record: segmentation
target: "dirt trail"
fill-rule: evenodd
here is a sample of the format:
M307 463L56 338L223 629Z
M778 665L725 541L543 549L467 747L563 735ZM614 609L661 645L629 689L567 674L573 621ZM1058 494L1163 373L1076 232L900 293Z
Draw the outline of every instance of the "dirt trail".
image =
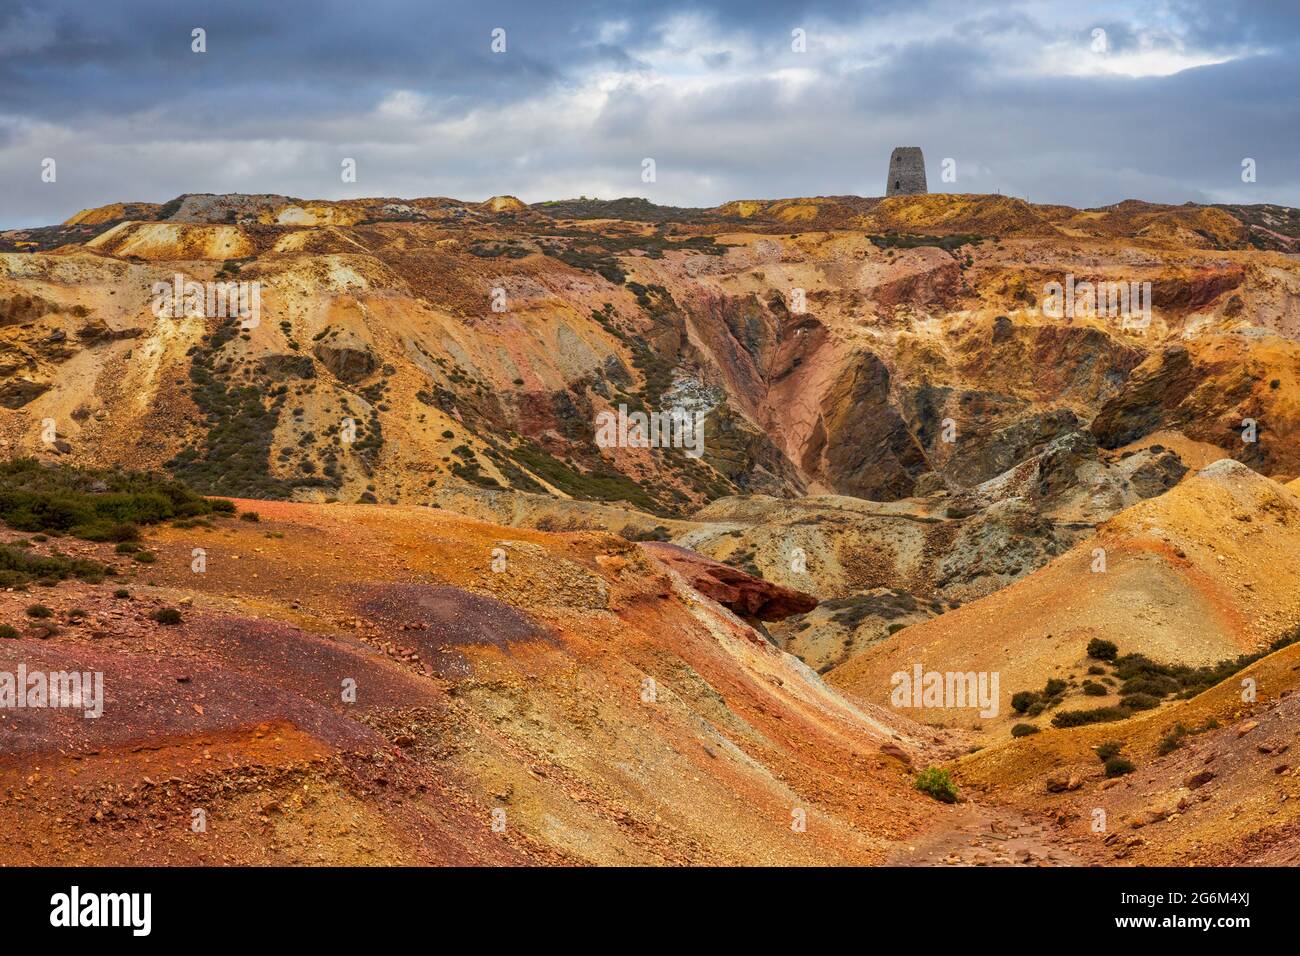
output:
M965 802L952 806L950 815L942 825L922 834L888 860L888 865L903 866L1074 866L1089 865L1092 861L1082 841L1064 836L1047 818L1037 818L1008 807Z

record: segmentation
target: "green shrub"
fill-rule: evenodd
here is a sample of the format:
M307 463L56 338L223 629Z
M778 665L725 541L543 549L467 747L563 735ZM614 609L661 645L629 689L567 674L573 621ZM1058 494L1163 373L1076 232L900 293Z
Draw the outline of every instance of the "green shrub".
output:
M1133 772L1136 768L1134 764L1126 758L1119 756L1113 756L1104 762L1104 768L1106 777L1111 778L1122 776Z
M128 542L140 538L140 532L137 525L130 521L118 523L93 523L80 528L72 529L70 533L88 540L103 542Z
M63 464L43 464L29 457L0 462L0 520L17 531L34 532L33 541L47 541L46 535L70 534L87 540L124 542L140 538L139 525L155 524L181 513L210 513L212 505L181 482L163 475L109 470L85 469Z
M180 613L177 609L170 607L166 607L158 610L151 614L151 618L161 624L168 625L179 625L182 621L182 617Z
M50 618L54 612L49 608L42 604L36 603L27 607L26 614L30 617L37 619Z
M1131 711L1123 707L1101 707L1088 710L1062 711L1055 714L1052 719L1052 726L1059 728L1081 726L1096 723L1117 721L1125 719L1131 715Z
M239 519L246 522L260 522L260 515L254 511L246 511L239 514Z
M123 541L117 544L114 549L116 553L123 554L129 554L137 552L141 550L140 546L132 542Z
M1011 699L1011 706L1014 711L1022 714L1027 712L1039 699L1039 695L1031 691L1021 691L1014 694Z
M1182 688L1178 679L1171 675L1143 675L1125 680L1121 687L1121 694L1144 694L1160 698L1179 692Z
M131 596L130 592L124 588L119 588L114 591L114 597L118 599L129 599Z
M111 570L98 562L87 559L73 559L57 554L46 556L34 555L19 549L0 545L0 587L11 587L20 588L34 581L46 582L53 584L70 577L75 577L91 583L101 581Z
M947 770L933 767L929 767L917 775L915 783L917 789L944 803L955 803L958 798L958 791Z
M1136 693L1121 697L1120 705L1132 711L1147 710L1160 706L1160 698L1153 695L1142 693Z
M1097 756L1103 763L1107 760L1119 754L1122 749L1122 744L1116 741L1108 741L1099 745L1096 749Z
M1106 687L1098 682L1090 681L1083 681L1082 688L1084 694L1090 696L1105 696L1108 692Z
M20 637L20 632L10 624L0 624L0 639L16 639Z
M1179 723L1169 729L1159 742L1157 748L1158 753L1162 756L1166 755L1182 747L1184 743L1183 738L1190 733L1183 724Z
M1088 656L1097 660L1114 661L1118 653L1118 649L1115 643L1099 638L1092 638L1085 649Z
M158 560L156 554L152 552L142 550L137 552L133 556L133 560L140 563L149 564L154 563Z
M1040 728L1034 724L1024 723L1016 723L1011 729L1011 737L1016 738L1036 734L1040 732Z

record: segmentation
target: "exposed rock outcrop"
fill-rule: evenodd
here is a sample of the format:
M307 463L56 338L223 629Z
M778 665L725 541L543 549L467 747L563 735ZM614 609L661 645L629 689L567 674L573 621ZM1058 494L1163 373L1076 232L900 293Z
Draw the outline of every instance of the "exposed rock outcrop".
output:
M373 374L379 367L380 362L372 349L358 337L350 333L345 332L314 345L313 354L341 381L348 383L358 382Z
M807 613L817 606L817 599L807 594L766 581L677 545L663 542L646 542L641 545L649 553L683 575L693 588L744 618L765 621L778 621L795 614Z

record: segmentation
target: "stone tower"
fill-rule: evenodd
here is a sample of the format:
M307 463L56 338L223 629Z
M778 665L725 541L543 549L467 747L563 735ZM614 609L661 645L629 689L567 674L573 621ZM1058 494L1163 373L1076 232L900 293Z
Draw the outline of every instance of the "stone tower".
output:
M896 147L891 154L885 196L904 195L918 195L928 193L927 187L923 154L919 147Z

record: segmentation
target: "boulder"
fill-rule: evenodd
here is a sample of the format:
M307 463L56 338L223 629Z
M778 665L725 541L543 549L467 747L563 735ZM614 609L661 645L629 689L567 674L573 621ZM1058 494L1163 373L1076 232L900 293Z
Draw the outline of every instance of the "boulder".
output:
M898 760L909 770L912 766L912 760L910 755L903 748L896 744L891 742L886 742L880 746L880 753Z
M778 621L790 616L809 612L818 604L817 599L807 594L772 583L674 544L663 542L644 542L640 545L646 552L683 576L696 590L742 617L767 621Z
M309 356L290 353L273 353L262 357L258 362L259 370L268 377L277 380L290 378L307 379L315 377L315 372L312 360Z
M340 381L352 383L362 380L375 372L379 367L379 361L369 345L353 334L347 332L337 335L333 335L318 343L313 350L315 355Z
M90 321L77 332L78 339L89 344L96 344L138 337L143 333L142 329L130 327L119 329L112 328L107 322L100 318L95 318Z
M32 380L25 378L15 378L0 384L0 406L12 409L19 408L27 404L46 391L51 387L51 383Z
M1059 793L1066 792L1069 788L1070 776L1063 774L1049 776L1046 781L1045 788L1049 793Z

